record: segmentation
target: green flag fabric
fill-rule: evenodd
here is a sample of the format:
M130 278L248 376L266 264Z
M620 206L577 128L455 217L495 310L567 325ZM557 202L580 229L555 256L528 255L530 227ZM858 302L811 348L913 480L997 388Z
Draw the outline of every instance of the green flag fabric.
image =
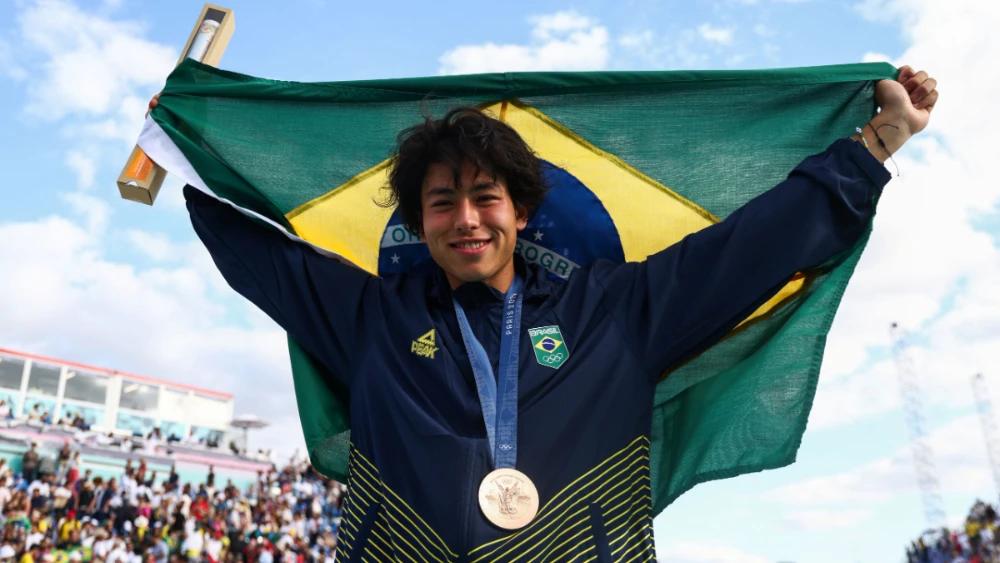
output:
M374 203L384 198L386 163L399 132L427 115L440 116L457 105L477 105L513 126L542 158L584 185L601 202L600 218L573 213L572 203L552 203L552 222L573 238L593 238L593 252L522 233L517 252L563 279L596 256L635 262L724 217L779 182L805 157L850 134L875 114L874 83L897 76L894 67L884 63L757 71L518 73L305 84L262 79L219 70L188 60L172 73L138 143L151 158L175 175L329 255L379 275L391 275L426 257L426 249L400 225L398 214ZM822 267L799 276L723 340L663 378L655 393L650 465L655 514L697 483L785 466L795 460L815 393L827 334L844 291L866 243L867 234L853 248ZM290 339L289 348L299 413L311 460L320 472L343 480L346 476L350 429L348 390L337 387L325 369Z

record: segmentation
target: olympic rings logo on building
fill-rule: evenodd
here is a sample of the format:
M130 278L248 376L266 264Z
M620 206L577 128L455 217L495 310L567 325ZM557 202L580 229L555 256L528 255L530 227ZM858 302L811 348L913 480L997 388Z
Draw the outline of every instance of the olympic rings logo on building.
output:
M564 355L561 353L557 353L555 354L551 354L543 357L543 361L549 364L553 364L561 362L564 358Z

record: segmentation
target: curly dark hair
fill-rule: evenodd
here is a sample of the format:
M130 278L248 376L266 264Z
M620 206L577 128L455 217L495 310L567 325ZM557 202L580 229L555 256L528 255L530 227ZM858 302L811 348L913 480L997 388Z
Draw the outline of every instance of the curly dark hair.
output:
M461 185L461 168L466 160L476 167L476 173L485 172L495 180L499 178L504 180L515 207L526 210L530 216L541 204L549 187L542 176L541 163L533 151L512 127L474 107L459 107L449 111L443 118L433 119L425 115L423 122L402 131L398 137L396 150L389 162L388 197L380 205L388 208L398 204L403 225L416 235L422 231L422 188L427 169L431 164L438 163L449 166L453 172L456 187Z

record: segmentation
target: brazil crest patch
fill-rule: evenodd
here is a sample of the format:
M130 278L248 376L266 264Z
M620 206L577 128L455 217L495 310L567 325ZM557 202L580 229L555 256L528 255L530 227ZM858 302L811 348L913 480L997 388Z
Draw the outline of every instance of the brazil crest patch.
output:
M569 352L559 327L554 325L551 326L532 328L528 330L534 352L537 360L540 365L557 369L569 358Z

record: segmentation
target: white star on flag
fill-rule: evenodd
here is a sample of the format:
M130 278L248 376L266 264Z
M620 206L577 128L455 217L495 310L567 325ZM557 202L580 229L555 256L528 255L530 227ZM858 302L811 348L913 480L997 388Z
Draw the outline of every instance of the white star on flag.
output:
M393 264L398 264L400 259L400 257L396 254L395 253L390 257Z
M539 241L543 238L543 234L540 230L536 230L534 234L534 239L535 241Z

